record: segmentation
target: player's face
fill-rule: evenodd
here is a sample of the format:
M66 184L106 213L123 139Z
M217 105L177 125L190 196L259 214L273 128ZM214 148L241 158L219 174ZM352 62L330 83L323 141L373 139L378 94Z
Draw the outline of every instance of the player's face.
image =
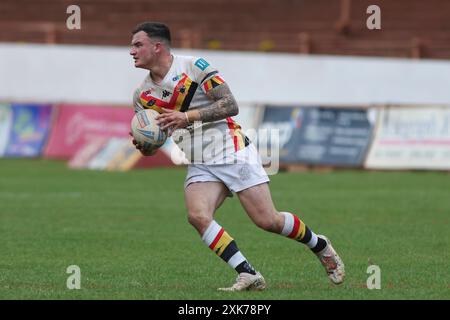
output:
M147 35L144 31L140 31L133 35L131 44L130 55L132 55L135 63L135 67L140 68L150 69L155 61L155 44Z

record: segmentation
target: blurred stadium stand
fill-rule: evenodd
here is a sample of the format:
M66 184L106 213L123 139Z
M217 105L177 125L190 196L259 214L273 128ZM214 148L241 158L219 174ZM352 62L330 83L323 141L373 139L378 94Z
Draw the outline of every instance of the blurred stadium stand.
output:
M36 0L1 0L0 5L0 41L7 42L106 45L127 45L130 40L130 30L138 23L149 20L166 22L173 30L173 46L179 48L261 51L340 55L378 56L412 58L450 59L450 1L446 0L263 0L82 0L73 1ZM81 7L82 31L74 32L66 28L66 8L74 3ZM367 6L375 4L381 7L382 30L368 30L366 26Z
M132 116L131 99L135 87L146 72L134 69L127 48L130 42L132 28L144 21L159 21L168 24L172 30L173 46L178 54L202 56L219 68L229 82L240 105L239 123L244 124L243 129L278 129L280 140L280 156L275 163L291 168L318 166L376 169L450 170L450 94L447 87L450 80L450 62L437 59L450 59L450 0L88 0L1 0L0 5L0 90L0 157L39 157L68 159L70 167L109 170L127 170L138 167L167 166L184 163L169 139L157 157L142 158L129 141L129 123ZM81 30L69 30L65 24L68 18L67 7L75 4L81 8ZM368 30L366 22L370 15L367 10L372 4L381 7L381 30ZM283 72L283 90L273 90L272 82ZM113 111L120 112L118 118L106 119ZM22 86L14 85L21 80Z

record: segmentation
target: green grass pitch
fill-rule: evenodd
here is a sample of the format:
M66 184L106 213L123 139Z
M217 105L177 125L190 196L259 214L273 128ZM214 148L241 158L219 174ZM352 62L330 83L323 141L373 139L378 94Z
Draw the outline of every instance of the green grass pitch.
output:
M318 260L306 247L286 238L265 232L253 225L242 209L236 197L227 200L217 213L216 219L235 239L242 252L267 279L268 289L263 292L224 293L216 291L217 287L232 285L236 273L203 244L197 233L187 222L183 196L184 168L172 169L138 170L122 173L68 170L64 162L37 160L0 159L0 299L187 299L272 299L276 300L307 299L450 299L450 174L434 172L373 172L339 171L331 173L282 173L271 177L271 190L277 210L296 212L313 231L327 235L345 262L347 275L345 283L337 287L331 284ZM381 272L381 290L369 290L366 286L368 265L379 265ZM72 264L81 268L81 290L68 290L65 284L69 275L66 270Z

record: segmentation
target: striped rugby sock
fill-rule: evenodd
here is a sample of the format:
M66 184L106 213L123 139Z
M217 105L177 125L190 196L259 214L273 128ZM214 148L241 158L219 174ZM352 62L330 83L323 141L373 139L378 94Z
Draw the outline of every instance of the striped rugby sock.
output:
M295 240L303 243L315 253L319 252L325 248L327 244L325 240L317 237L317 235L312 231L295 215L291 213L287 212L279 212L284 215L284 226L281 232L282 235L286 236Z
M256 274L255 269L250 265L246 259L239 250L234 240L217 222L213 220L204 233L202 237L203 242L220 257L239 273L243 273L244 272L252 274Z

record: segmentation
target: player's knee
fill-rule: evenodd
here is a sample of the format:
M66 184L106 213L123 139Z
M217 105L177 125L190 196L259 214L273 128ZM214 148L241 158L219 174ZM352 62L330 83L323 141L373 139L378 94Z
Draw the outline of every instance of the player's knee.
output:
M256 219L255 224L260 228L266 231L273 232L278 232L277 227L277 222L274 215L270 215L263 218Z
M259 220L255 221L255 224L260 228L267 231L270 231L271 227L271 225L270 221L262 220Z
M206 230L206 229L212 221L212 218L208 215L203 212L199 211L199 212L194 211L190 211L188 215L188 222L198 230Z
M261 215L260 214L258 218L254 220L255 224L260 228L266 231L278 233L280 233L281 229L280 228L279 215L275 212L270 212Z

